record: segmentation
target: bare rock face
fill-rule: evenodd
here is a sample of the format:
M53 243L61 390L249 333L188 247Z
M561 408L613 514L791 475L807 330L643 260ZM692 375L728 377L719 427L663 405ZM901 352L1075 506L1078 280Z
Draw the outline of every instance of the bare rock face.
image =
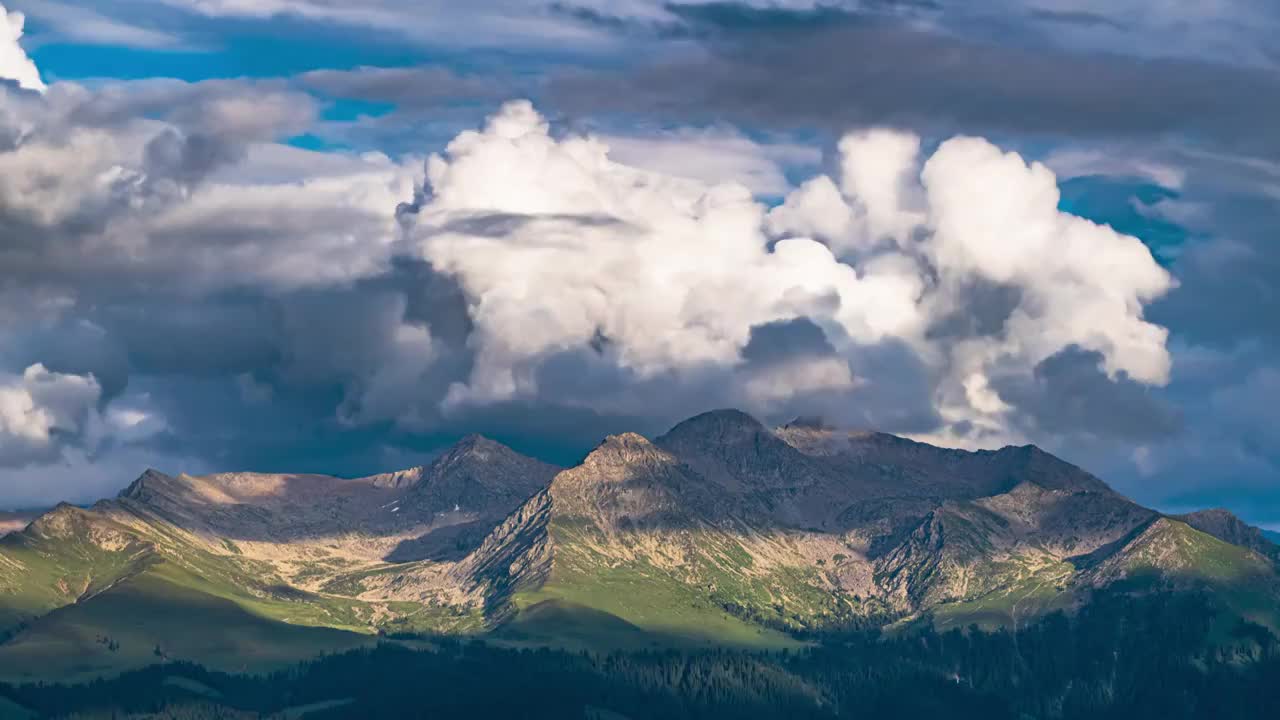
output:
M576 467L559 474L551 483L550 492L558 514L587 521L608 532L637 527L661 528L679 526L709 509L710 498L720 496L706 488L706 481L673 455L638 434L628 433L607 438Z
M461 587L467 596L477 598L489 606L495 605L520 589L537 587L545 581L551 569L552 557L551 537L548 531L552 502L550 493L544 490L531 498L492 531L479 547L450 571L449 580Z
M376 475L368 478L369 482L376 487L391 489L404 489L419 484L428 473L428 468L419 466L398 471Z
M824 459L852 475L858 476L881 492L891 491L950 499L971 499L1004 493L1024 482L1031 482L1048 489L1099 492L1111 492L1107 485L1096 477L1033 446L1007 447L1000 450L971 452L937 447L884 433L835 431L809 425L790 424L777 429L778 437L808 455Z
M1028 479L1008 493L978 500L975 504L990 510L1005 520L1011 532L1020 544L1032 543L1061 560L1091 553L1124 537L1135 529L1154 519L1156 514L1111 491L1049 489Z
M419 472L415 481L401 487L411 487L405 498L405 502L420 510L436 513L453 512L473 512L483 516L505 515L513 510L522 502L546 487L559 468L522 455L501 444L477 435L472 435L462 440L430 465Z
M420 518L430 526L425 532L400 544L385 557L394 562L417 560L457 560L479 546L489 532L530 497L545 489L559 468L522 455L501 444L477 435L463 439L427 467L418 469L412 483L399 485L403 495L391 507L405 518Z
M904 541L876 561L877 577L888 594L904 606L917 609L983 596L1014 584L1047 581L1054 568L1062 569L1076 559L1116 543L1155 519L1158 515L1110 491L1101 492L1048 489L1028 479L1006 493L970 501L948 500L935 510Z
M833 533L856 526L843 521L859 516L854 507L866 500L900 494L898 486L859 463L848 463L832 433L817 431L807 437L812 443L795 442L796 436L773 431L738 410L722 410L697 416L680 424L655 442L701 476L706 486L719 492L714 504L721 513L756 524Z
M821 481L823 473L820 465L808 462L807 458L749 415L736 410L720 410L700 415L681 423L657 440L656 444L687 463L704 478L730 493L745 496L757 495L764 499L775 499L794 495L802 489Z

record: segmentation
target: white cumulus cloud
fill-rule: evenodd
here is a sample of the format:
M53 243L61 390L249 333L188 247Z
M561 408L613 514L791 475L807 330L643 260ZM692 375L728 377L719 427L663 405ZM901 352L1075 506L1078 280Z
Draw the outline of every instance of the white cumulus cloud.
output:
M41 364L29 366L21 375L0 375L0 465L18 464L56 453L60 437L74 437L96 432L95 424L99 422L96 406L101 395L101 388L94 377L50 372Z
M915 296L922 290L917 277L895 262L872 264L862 270L837 262L827 247L807 238L790 238L770 249L763 231L765 208L738 184L711 185L636 169L610 160L605 143L588 137L552 138L545 122L526 101L506 105L481 132L465 132L428 163L429 202L421 209L416 229L425 257L439 269L456 275L471 298L478 363L468 387L458 388L452 400L498 401L536 392L531 375L541 357L603 339L619 365L643 377L666 370L735 363L754 325L800 316L822 317L851 336L867 342L920 331L921 318L915 311Z
M25 18L21 12L9 11L0 4L0 78L14 81L22 88L42 92L46 89L35 64L28 56L20 43L24 32Z
M728 181L740 182L758 196L782 196L792 189L785 173L792 167L810 168L818 165L822 156L817 148L785 142L775 143L758 142L731 129L708 128L704 129L682 129L650 135L607 135L600 138L609 146L611 159L626 165L669 175L700 180L711 184Z
M708 183L630 167L613 159L606 141L586 136L557 137L528 102L510 102L480 130L464 132L440 155L430 158L413 234L426 261L457 278L469 300L476 362L468 382L454 386L446 404L482 404L538 396L538 368L555 354L591 348L637 379L736 365L756 326L804 317L823 328L838 356L852 363L865 348L890 342L913 349L936 379L935 404L947 426L935 437L967 444L1010 433L1007 414L1015 411L995 387L1008 374L1030 375L1041 362L1072 347L1097 353L1107 375L1163 385L1170 374L1165 330L1144 320L1143 305L1170 289L1172 281L1139 240L1059 211L1056 179L1050 170L975 138L953 138L924 161L918 137L890 130L850 134L840 143L840 178L812 178L771 212L739 183ZM827 385L857 392L879 378L856 378L827 361L794 364L793 378L777 371L740 378L747 394L762 401ZM1009 299L982 322L957 323L957 318L978 313L969 307L976 287Z
M393 215L397 204L412 194L417 162L401 163L377 153L358 155L310 152L272 142L302 131L315 116L311 98L269 82L212 81L192 84L175 81L140 81L90 89L71 83L56 83L43 96L0 89L0 138L12 141L0 155L0 217L15 228L8 241L32 248L25 259L27 275L62 274L70 257L78 267L135 274L192 287L263 285L290 288L345 282L385 271L401 233Z

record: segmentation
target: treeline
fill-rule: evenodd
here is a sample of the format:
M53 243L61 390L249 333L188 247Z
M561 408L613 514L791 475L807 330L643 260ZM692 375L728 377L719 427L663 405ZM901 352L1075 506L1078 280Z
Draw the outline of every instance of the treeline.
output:
M1280 709L1280 644L1265 628L1228 622L1205 600L1191 596L1133 598L1100 598L1073 617L1059 614L1016 632L910 630L885 637L872 630L828 637L811 649L793 653L677 652L602 654L504 648L482 643L437 638L435 651L413 650L397 643L321 658L286 671L258 677L212 672L191 664L171 663L84 685L0 686L0 694L44 716L214 718L305 714L306 718L630 718L820 719L851 718L1112 719L1257 718Z
M794 658L788 669L828 689L848 717L863 717L868 687L881 684L881 702L898 703L888 717L922 717L929 708L911 697L923 678L941 676L955 687L996 703L983 714L959 715L940 702L934 707L941 717L994 717L1092 719L1258 718L1263 707L1280 712L1280 642L1264 627L1232 619L1204 598L1191 594L1134 598L1124 595L1100 596L1071 618L1059 612L1016 632L961 632L904 634L875 644L859 638L837 645L830 642Z

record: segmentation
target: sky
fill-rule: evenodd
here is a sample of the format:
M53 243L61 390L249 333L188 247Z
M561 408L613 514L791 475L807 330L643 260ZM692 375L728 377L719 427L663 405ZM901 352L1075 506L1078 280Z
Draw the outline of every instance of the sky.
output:
M430 0L0 0L0 508L109 497L150 466L172 473L251 470L362 475L420 464L462 436L476 431L553 462L572 463L610 432L658 433L698 411L737 406L772 424L814 416L837 428L875 429L963 449L1034 443L1090 470L1140 502L1171 512L1222 506L1261 526L1280 530L1280 5L1268 0L991 0L476 0L463 4Z

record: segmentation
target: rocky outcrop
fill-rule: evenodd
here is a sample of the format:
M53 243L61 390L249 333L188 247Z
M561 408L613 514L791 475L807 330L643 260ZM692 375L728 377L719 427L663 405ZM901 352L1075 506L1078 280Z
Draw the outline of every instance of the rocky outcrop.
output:
M517 590L539 587L546 579L551 569L553 548L548 528L552 510L552 495L545 490L531 498L492 531L478 548L449 572L449 579L461 587L468 596L479 599L489 612L500 611L503 604Z
M565 517L583 520L608 533L643 527L648 528L679 527L711 510L711 498L724 496L709 490L705 478L671 454L638 434L628 433L608 437L576 467L560 473L551 483L550 490L557 512Z

